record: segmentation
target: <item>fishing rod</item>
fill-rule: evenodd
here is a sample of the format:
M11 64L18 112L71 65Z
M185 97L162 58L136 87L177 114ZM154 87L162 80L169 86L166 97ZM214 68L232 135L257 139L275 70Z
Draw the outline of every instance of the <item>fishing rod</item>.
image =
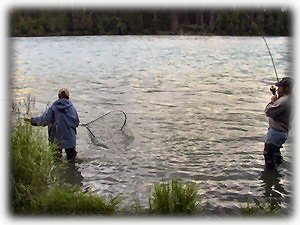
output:
M248 18L254 26L256 29L256 30L260 36L262 36L263 39L265 43L268 50L269 54L270 55L273 66L275 73L277 82L279 81L277 71L275 65L270 49L264 36L260 31L259 27L257 25L254 21L247 13L242 11ZM271 86L270 90L274 96L276 93L276 88L273 86Z

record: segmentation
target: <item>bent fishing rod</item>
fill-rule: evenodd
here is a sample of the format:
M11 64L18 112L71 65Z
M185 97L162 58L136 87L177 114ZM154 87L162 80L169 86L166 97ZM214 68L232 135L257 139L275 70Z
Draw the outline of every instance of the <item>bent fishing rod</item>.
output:
M262 37L265 43L268 50L269 54L270 55L273 66L275 73L277 82L279 81L277 71L275 65L270 49L264 36L255 22L247 13L242 11L248 18L254 26L259 35ZM272 85L270 89L270 90L274 96L275 94L276 96L276 88Z

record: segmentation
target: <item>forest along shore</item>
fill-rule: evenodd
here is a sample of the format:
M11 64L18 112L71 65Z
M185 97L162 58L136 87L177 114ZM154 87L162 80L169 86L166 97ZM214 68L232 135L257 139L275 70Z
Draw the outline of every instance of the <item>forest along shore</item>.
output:
M132 10L117 9L111 10L80 9L75 10L63 9L46 9L13 9L10 13L10 36L14 37L45 36L68 36L91 35L196 35L222 35L245 36L256 36L260 35L271 36L290 36L291 32L290 19L291 21L291 15L289 11L285 9L256 9L249 10L233 9L196 9L192 8L172 10L173 9L144 10L146 9ZM263 34L258 34L256 28L251 22L249 18L253 20L261 30Z

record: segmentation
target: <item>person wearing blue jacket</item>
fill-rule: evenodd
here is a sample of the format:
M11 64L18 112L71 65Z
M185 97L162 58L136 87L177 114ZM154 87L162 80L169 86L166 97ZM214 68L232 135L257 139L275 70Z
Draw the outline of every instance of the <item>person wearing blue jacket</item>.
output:
M58 98L41 116L33 117L27 120L34 126L48 126L48 140L57 146L57 156L60 157L62 156L62 151L64 148L68 159L74 159L77 154L76 149L76 136L77 132L76 129L79 124L79 120L77 112L71 101L69 99L69 91L65 88L61 88L58 93Z

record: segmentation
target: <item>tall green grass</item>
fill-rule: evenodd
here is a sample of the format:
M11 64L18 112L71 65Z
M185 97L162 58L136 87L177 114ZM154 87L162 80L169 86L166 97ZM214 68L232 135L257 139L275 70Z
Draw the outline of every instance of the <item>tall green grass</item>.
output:
M154 185L154 189L151 194L149 200L150 211L154 214L169 215L190 215L198 213L200 209L197 197L197 189L195 184L184 184L180 181L173 178L171 182L162 182Z
M61 215L68 215L72 214L77 215L98 215L96 214L106 215L119 214L119 205L122 200L120 196L112 197L108 200L105 199L95 194L91 193L83 193L79 186L58 186L48 191L37 200L37 205L33 208L33 212L40 214Z
M47 190L49 186L55 182L57 169L53 161L53 148L55 147L49 145L46 140L40 129L35 129L29 124L20 120L11 128L10 147L10 163L11 174L10 178L11 184L12 210L16 213L22 213L28 211L29 208L35 204L36 197Z

